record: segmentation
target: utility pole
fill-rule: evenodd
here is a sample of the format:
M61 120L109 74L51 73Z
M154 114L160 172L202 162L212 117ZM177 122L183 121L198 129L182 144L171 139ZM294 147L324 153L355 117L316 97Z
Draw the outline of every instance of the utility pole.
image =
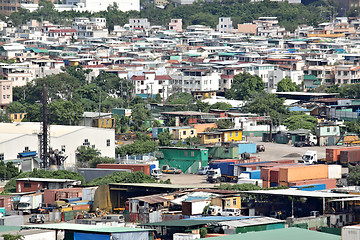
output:
M43 97L42 101L43 107L43 113L42 132L42 146L41 144L42 149L41 149L43 164L43 168L46 169L47 167L48 148L48 125L49 125L48 121L47 102L47 89L45 85L43 87Z

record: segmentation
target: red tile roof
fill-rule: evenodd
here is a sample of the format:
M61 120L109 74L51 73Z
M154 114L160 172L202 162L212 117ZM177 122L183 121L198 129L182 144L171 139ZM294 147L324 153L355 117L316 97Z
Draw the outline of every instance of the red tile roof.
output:
M168 75L156 75L155 78L155 80L172 80L172 78Z
M52 29L48 31L50 32L49 33L53 32L56 33L74 33L78 32L74 29Z
M130 78L133 80L145 80L145 76L138 76L134 75Z

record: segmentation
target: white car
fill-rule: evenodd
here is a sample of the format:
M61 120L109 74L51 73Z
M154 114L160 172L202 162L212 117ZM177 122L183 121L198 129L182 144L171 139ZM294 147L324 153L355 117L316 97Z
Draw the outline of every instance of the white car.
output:
M200 175L207 175L208 169L209 171L209 166L207 166L199 168L198 173Z
M223 209L221 216L222 215L223 216L240 216L241 214L241 212L239 208L227 208Z

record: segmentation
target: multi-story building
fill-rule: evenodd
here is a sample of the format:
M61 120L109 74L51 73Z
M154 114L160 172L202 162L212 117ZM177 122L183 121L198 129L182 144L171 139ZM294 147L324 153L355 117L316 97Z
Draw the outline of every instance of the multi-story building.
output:
M80 38L100 38L107 37L108 35L108 30L106 27L106 19L104 18L92 18L89 20L88 18L84 18L80 17L82 18L75 18L73 24L72 22L72 27L77 33L77 37Z
M360 66L346 65L338 65L340 66L335 66L335 84L343 84L360 83Z
M264 37L282 37L287 35L289 33L284 29L286 28L281 28L278 24L278 22L277 17L261 17L257 20L254 20L253 22L258 25L257 32L258 35Z
M269 73L268 91L271 92L275 92L277 89L277 84L283 79L287 77L289 77L293 83L294 82L297 86L301 84L303 80L303 71L301 70L294 70L288 67L280 66L275 66L273 71Z
M330 85L335 83L335 66L332 66L326 65L324 66L305 66L304 69L304 82L306 86L310 86L312 83L307 81L312 80L313 80L313 86L314 85Z
M219 24L217 26L217 31L221 33L232 33L233 29L233 27L232 22L230 17L220 17L219 20Z
M165 100L169 95L171 91L172 86L171 84L172 78L168 75L158 75L157 76L155 72L143 72L143 75L133 75L131 78L135 87L135 94L143 96L151 97L159 93L161 97Z
M145 30L150 29L150 23L147 18L141 18L137 19L129 19L129 26L130 30Z
M21 8L21 4L38 4L39 2L39 0L5 0L0 2L0 14L6 16L10 16L11 14L12 13L17 11Z
M181 32L183 31L182 26L182 19L171 19L170 23L169 24L169 30L177 32Z
M0 108L2 109L6 108L7 105L12 102L12 81L10 80L0 80Z

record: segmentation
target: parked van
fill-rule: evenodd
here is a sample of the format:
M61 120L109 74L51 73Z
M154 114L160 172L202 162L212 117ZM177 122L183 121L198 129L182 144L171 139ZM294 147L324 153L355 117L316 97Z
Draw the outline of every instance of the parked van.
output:
M241 212L239 208L226 208L222 210L222 216L240 216L241 214Z
M111 214L107 215L103 217L102 216L102 221L107 222L117 222L121 223L125 222L124 217L125 216L121 215L120 215Z

